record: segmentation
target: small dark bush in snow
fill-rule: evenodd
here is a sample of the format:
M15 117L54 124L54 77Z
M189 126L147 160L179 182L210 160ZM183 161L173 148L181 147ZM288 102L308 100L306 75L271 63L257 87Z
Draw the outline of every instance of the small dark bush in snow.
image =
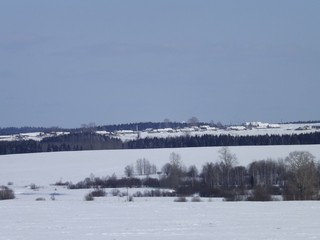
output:
M143 194L139 191L138 191L134 194L132 195L135 197L143 197Z
M186 197L179 197L174 200L176 202L187 202L187 201Z
M13 190L12 190L9 188L5 186L0 186L0 200L3 200L14 199L15 197Z
M85 201L93 201L94 199L93 195L91 194L93 193L88 193L90 194L85 195Z
M46 199L42 197L38 197L37 199L36 197L36 201L45 201Z
M106 193L104 189L97 188L99 189L96 189L90 193L94 196L92 197L102 197L106 196Z
M120 190L118 189L113 189L111 192L112 196L119 196L120 194Z
M272 199L271 195L268 191L267 187L263 186L256 186L252 194L252 196L250 196L246 199L249 201L272 201Z
M29 184L31 185L29 186L31 190L38 190L39 188L36 184L32 183L33 184Z
M194 196L193 198L192 196L191 202L201 202L201 198L198 196Z

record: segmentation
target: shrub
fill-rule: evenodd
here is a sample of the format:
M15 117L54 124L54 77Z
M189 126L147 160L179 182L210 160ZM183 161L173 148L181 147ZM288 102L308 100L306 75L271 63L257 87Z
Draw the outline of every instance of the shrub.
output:
M50 195L52 196L50 198L53 202L55 199L55 194L54 193Z
M57 182L53 185L56 186L68 186L72 184L73 183L67 182L62 182L61 180Z
M187 202L187 201L186 197L179 197L175 199L174 202Z
M133 202L133 196L129 196L128 199L129 202Z
M37 199L36 197L36 201L45 201L46 199L42 197L38 197Z
M94 199L93 195L91 194L93 193L87 193L89 194L85 195L85 201L93 201Z
M14 199L15 197L13 190L12 190L9 188L5 186L0 186L0 200L3 200Z
M31 185L29 186L31 190L38 190L39 188L36 184L32 183L33 184L29 184Z
M198 196L194 196L193 198L192 196L191 202L201 202L201 198Z
M244 195L240 195L240 193L236 190L231 190L229 191L224 191L224 200L227 201L241 201L245 200L245 199Z
M93 197L102 197L106 196L106 193L104 189L103 189L97 188L99 189L96 189L93 191L91 193Z
M134 194L132 195L135 197L143 197L143 194L139 191L138 191Z
M272 201L272 199L271 195L268 190L267 187L263 186L256 186L253 192L252 196L248 197L247 201Z
M113 189L111 192L112 196L119 196L120 194L120 190L118 189Z

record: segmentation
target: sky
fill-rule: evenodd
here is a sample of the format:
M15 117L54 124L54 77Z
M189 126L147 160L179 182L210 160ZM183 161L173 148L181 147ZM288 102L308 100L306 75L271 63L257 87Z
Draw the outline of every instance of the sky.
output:
M83 124L94 122L98 125L168 120L175 121L186 121L195 115L200 121L233 124L251 121L276 122L320 120L319 101L320 77L320 0L270 0L266 1L246 0L158 0L57 0L53 1L33 0L0 0L0 127L42 126L79 127Z

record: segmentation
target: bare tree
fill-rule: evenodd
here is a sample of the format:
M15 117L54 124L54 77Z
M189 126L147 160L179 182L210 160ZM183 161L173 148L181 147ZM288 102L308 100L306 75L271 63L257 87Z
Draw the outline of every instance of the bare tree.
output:
M137 174L140 175L148 175L152 174L152 170L154 170L154 168L146 158L141 158L143 159L138 159L136 162L136 166Z
M222 163L226 166L229 167L233 167L238 163L236 155L231 153L230 149L227 147L223 147L218 151L219 153L219 158Z
M198 170L196 166L195 165L191 165L188 170L187 175L191 180L192 187L194 187L194 182L195 184L196 179L198 176Z
M181 157L179 154L172 152L169 157L170 161L170 163L165 164L163 168L162 167L163 173L164 171L167 176L166 179L167 187L173 188L176 189L180 184L182 180L182 178L185 172L184 169L183 165L181 161Z
M206 185L206 187L212 190L217 184L215 180L215 168L214 163L210 162L212 163L207 163L203 166L202 173L205 185Z
M230 186L230 174L232 169L237 163L237 159L236 155L231 153L230 149L227 147L222 147L219 151L219 158L221 162L220 164L223 170L225 178L224 184L228 187Z
M162 127L166 128L169 128L170 126L170 120L167 118L166 117L163 121L164 126Z
M271 159L269 159L265 160L255 161L250 164L248 168L248 172L251 178L251 183L253 188L254 185L266 185L270 186L279 185L283 185L283 182L285 178L285 168L281 161L280 160L276 161Z
M157 166L155 164L151 164L150 169L150 174L156 174L157 172Z
M192 117L188 120L188 124L191 126L197 126L199 123L199 121L197 117L194 116Z
M316 172L317 172L316 166L314 161L315 157L311 153L304 151L296 151L290 153L286 159L288 174L286 193L285 195L287 199L292 200L306 200L315 198L317 194L317 176Z
M170 160L170 164L175 165L179 165L181 164L180 159L181 161L181 156L179 154L172 152L169 157Z
M128 165L126 166L124 171L126 176L129 178L133 177L134 175L134 167L132 165Z

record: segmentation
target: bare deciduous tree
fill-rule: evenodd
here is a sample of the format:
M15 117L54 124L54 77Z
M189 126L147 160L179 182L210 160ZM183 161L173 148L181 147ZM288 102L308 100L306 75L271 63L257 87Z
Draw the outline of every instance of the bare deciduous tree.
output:
M188 170L187 174L190 179L191 179L192 187L194 186L194 181L195 183L197 176L198 178L198 170L196 166L195 165L191 165Z
M227 147L222 147L219 151L219 158L221 162L221 166L223 171L223 175L225 176L224 186L225 184L227 188L228 187L230 186L230 173L232 169L237 163L237 159L236 155L231 153L230 149Z
M286 193L285 195L287 199L292 200L304 200L313 199L317 194L317 176L316 172L317 172L316 166L314 161L315 157L311 153L304 151L296 151L290 153L286 159L288 174Z
M168 187L176 189L179 185L182 179L184 172L185 172L184 169L183 165L181 161L181 157L179 154L172 152L169 157L170 161L170 163L166 164L163 168L162 170L166 173L167 177L166 180Z
M141 158L143 159L138 159L136 162L136 166L137 174L140 175L149 175L154 173L154 169L156 173L156 167L150 164L150 162L145 158Z
M237 158L235 154L232 154L229 148L227 147L223 147L218 151L219 153L219 158L222 163L223 164L228 168L234 167L238 162L237 163Z
M129 178L133 177L134 175L134 167L132 165L128 165L126 166L124 171L126 176Z
M191 126L197 126L199 123L199 121L197 117L194 116L192 117L188 120L188 124Z

